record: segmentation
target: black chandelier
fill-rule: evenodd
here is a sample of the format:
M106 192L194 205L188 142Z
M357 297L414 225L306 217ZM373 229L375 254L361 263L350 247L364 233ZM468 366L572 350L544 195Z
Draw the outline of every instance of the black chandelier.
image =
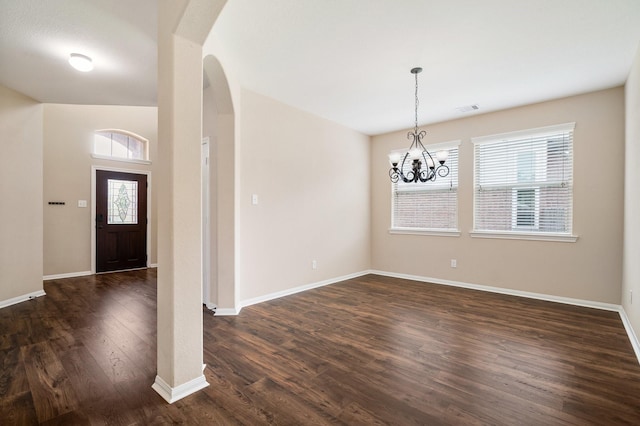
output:
M426 131L418 129L418 73L422 72L422 68L417 67L410 70L415 77L415 126L413 131L408 132L407 138L411 141L411 145L404 155L399 152L394 152L389 155L389 160L392 166L389 171L389 175L392 182L396 183L401 179L405 182L419 182L435 181L437 176L446 177L449 173L449 167L445 165L448 155L448 151L437 151L435 161L431 154L427 151L422 142L423 137L426 135ZM405 170L405 164L410 161L411 170ZM399 168L398 165L402 158L402 162ZM423 164L427 166L423 169Z

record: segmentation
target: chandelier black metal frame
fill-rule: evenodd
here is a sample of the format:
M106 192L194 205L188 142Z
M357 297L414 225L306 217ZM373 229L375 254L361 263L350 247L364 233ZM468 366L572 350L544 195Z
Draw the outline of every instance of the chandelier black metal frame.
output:
M404 155L398 152L390 153L389 158L392 167L389 171L390 178L393 183L397 183L401 178L403 182L420 182L435 181L438 176L445 177L449 174L449 167L445 165L448 155L448 151L437 151L435 160L423 145L422 140L426 134L426 131L418 129L418 73L422 72L422 68L417 67L410 70L415 77L415 126L413 131L408 132L407 138L411 141L411 145ZM405 171L405 162L410 161L411 170ZM403 160L398 168L401 159ZM427 166L423 169L423 164Z

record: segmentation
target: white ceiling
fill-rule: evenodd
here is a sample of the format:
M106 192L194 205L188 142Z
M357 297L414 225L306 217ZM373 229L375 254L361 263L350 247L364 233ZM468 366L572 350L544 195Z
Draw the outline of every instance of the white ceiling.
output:
M420 125L622 85L624 83L640 41L640 0L229 0L213 29L224 45L235 80L244 87L370 135L412 127L414 82L409 70L418 65L425 69L419 76ZM156 0L0 0L0 83L43 102L105 104L152 105L156 102ZM73 50L94 57L95 70L86 75L69 68L67 57ZM478 103L480 111L460 113L455 108Z
M156 105L157 67L157 0L0 0L0 83L42 102L81 104ZM95 69L89 73L78 72L69 66L68 59L71 52L82 53L93 58Z

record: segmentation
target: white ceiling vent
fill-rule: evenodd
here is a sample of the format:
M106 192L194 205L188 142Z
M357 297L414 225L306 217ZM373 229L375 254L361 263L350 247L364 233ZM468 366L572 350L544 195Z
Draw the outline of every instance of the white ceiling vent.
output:
M458 107L454 108L459 112L463 112L462 113L478 110L479 110L479 105L477 104L472 104L474 105L470 105Z

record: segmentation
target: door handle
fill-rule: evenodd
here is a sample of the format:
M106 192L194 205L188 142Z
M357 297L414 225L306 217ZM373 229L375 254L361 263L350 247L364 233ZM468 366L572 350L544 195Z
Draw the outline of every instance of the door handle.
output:
M101 225L104 219L104 218L103 214L98 214L96 218L96 228L99 229L103 229L103 226Z

